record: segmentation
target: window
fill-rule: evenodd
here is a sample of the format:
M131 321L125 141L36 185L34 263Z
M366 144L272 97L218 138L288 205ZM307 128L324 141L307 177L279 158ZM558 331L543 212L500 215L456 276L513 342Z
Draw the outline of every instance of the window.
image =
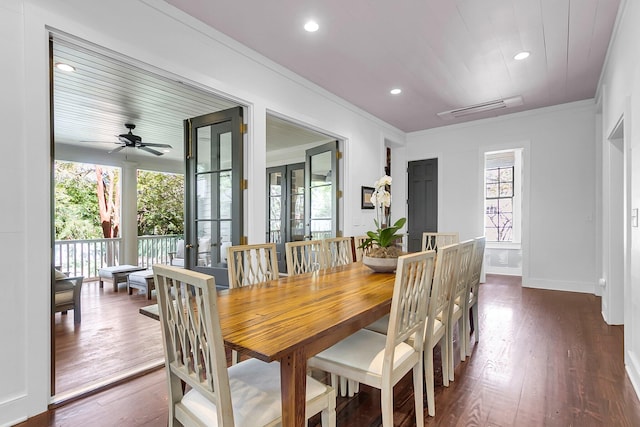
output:
M519 193L520 183L517 179L520 175L520 166L521 150L504 150L506 151L490 152L485 154L485 201L484 224L487 241L494 242L519 242L520 229L519 224L520 202Z

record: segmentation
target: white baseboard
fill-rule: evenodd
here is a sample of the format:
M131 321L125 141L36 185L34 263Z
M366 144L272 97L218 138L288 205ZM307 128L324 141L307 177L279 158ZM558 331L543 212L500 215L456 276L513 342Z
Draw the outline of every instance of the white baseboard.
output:
M518 276L522 276L522 268L517 268L489 266L485 266L485 273L488 274L505 275Z
M625 366L627 374L629 377L635 391L638 399L640 402L640 362L636 356L636 354L631 352L627 352L627 356L625 359Z
M527 278L523 277L522 282L522 287L551 290L574 292L583 293L595 294L597 283L564 281L543 279Z
M0 427L9 427L27 420L27 412L26 405L27 395L23 393L22 395L14 396L9 399L0 402Z

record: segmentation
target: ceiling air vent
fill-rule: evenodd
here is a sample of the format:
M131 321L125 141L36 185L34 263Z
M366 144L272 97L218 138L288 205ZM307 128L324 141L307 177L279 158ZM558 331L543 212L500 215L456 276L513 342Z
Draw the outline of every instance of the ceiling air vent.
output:
M437 113L438 116L444 119L450 119L457 118L488 111L513 107L523 105L523 100L521 96L516 96L510 98L491 101L474 105Z

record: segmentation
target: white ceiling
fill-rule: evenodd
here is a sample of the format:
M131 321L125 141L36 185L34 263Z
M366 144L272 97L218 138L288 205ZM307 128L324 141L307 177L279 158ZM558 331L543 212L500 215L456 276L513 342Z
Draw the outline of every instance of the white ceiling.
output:
M166 0L171 4L276 62L404 131L410 132L502 114L593 98L614 24L620 0L404 0L390 1L368 0L275 0L251 2L203 0ZM439 118L436 113L513 96L522 96L525 105L450 120ZM303 30L303 25L311 17L321 25L319 31L310 34ZM516 61L512 57L521 50L531 51L531 56L526 61ZM402 95L392 96L388 91L395 87L402 88Z
M116 163L121 160L137 161L147 165L151 161L183 163L183 123L185 119L237 106L236 103L137 67L129 62L114 58L110 52L98 52L96 48L77 45L54 37L53 50L53 62L71 64L76 70L70 73L53 68L54 130L57 157L72 160L83 159L90 162L99 162L107 152L119 147L117 135L129 132L124 123L135 124L134 134L142 138L143 143L169 144L174 148L159 159L152 154L133 148L127 148L120 152L108 155ZM270 115L267 121L267 151L276 151L295 146L305 146L324 143L332 138L310 129L302 128L290 122Z
M166 0L172 4L267 57L400 129L409 132L594 97L620 0L422 0L418 1L334 0L311 1L273 0L250 3L208 0ZM93 48L79 47L54 38L54 62L65 62L77 67L75 72L67 73L54 69L54 136L59 152L84 150L104 153L116 147L117 135L126 132L125 123L136 124L135 133L147 143L168 143L174 147L162 160L182 160L183 119L235 106L233 102L140 69L127 60L119 61L107 52L98 53ZM268 150L278 150L291 145L327 141L327 136L270 116L267 125ZM520 95L524 105L450 119L439 118L438 112ZM146 159L153 155L132 147L110 156L129 160ZM317 33L306 33L302 27L307 18L315 18L321 27ZM531 56L522 62L514 60L513 55L522 50L530 50ZM388 91L396 86L402 89L401 95L392 96ZM86 141L109 141L113 144Z

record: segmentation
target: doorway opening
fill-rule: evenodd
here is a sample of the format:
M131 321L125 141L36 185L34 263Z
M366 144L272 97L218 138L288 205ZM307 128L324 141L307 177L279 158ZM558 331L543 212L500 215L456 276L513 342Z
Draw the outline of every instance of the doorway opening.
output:
M52 66L51 75L52 170L55 161L82 163L117 168L121 171L120 215L122 224L118 238L104 239L109 247L120 249L117 261L93 249L93 239L79 239L78 250L69 252L92 260L86 264L73 257L56 258L56 254L69 242L59 240L55 234L55 213L56 201L52 190L52 264L60 264L64 272L78 265L87 266L79 272L85 278L80 294L82 315L80 322L74 324L74 315L51 315L51 403L55 405L113 385L163 366L162 346L157 322L140 314L139 307L157 302L154 293L134 290L129 294L126 280L113 288L108 281L100 288L98 269L116 264L130 264L147 267L151 265L145 257L151 252L159 254L153 262L169 263L169 253L176 252L176 241L182 237L155 230L149 235L138 235L140 219L148 220L153 213L138 211L138 177L141 170L185 176L185 162L183 121L192 116L233 108L244 108L237 102L177 81L174 77L102 48L61 35L52 34L50 42L50 64L65 63L74 66L71 73ZM139 138L141 143L127 144L122 139ZM177 209L185 211L183 199ZM152 341L160 344L154 347Z
M523 156L523 148L514 148L495 151L489 151L484 153L483 217L484 231L487 241L487 246L485 250L485 268L487 273L513 275L522 276L522 228L524 189Z
M625 190L629 186L625 185L627 169L625 162L624 119L620 120L605 143L603 175L603 249L603 265L602 314L605 321L609 324L624 324L624 293L626 274L625 251L625 245L628 240L625 237Z
M285 246L287 242L306 240L318 240L341 235L339 212L341 189L341 141L323 133L278 117L268 115L267 139L266 202L267 210L265 242L275 243L280 271L286 271ZM286 138L282 132L286 132Z

